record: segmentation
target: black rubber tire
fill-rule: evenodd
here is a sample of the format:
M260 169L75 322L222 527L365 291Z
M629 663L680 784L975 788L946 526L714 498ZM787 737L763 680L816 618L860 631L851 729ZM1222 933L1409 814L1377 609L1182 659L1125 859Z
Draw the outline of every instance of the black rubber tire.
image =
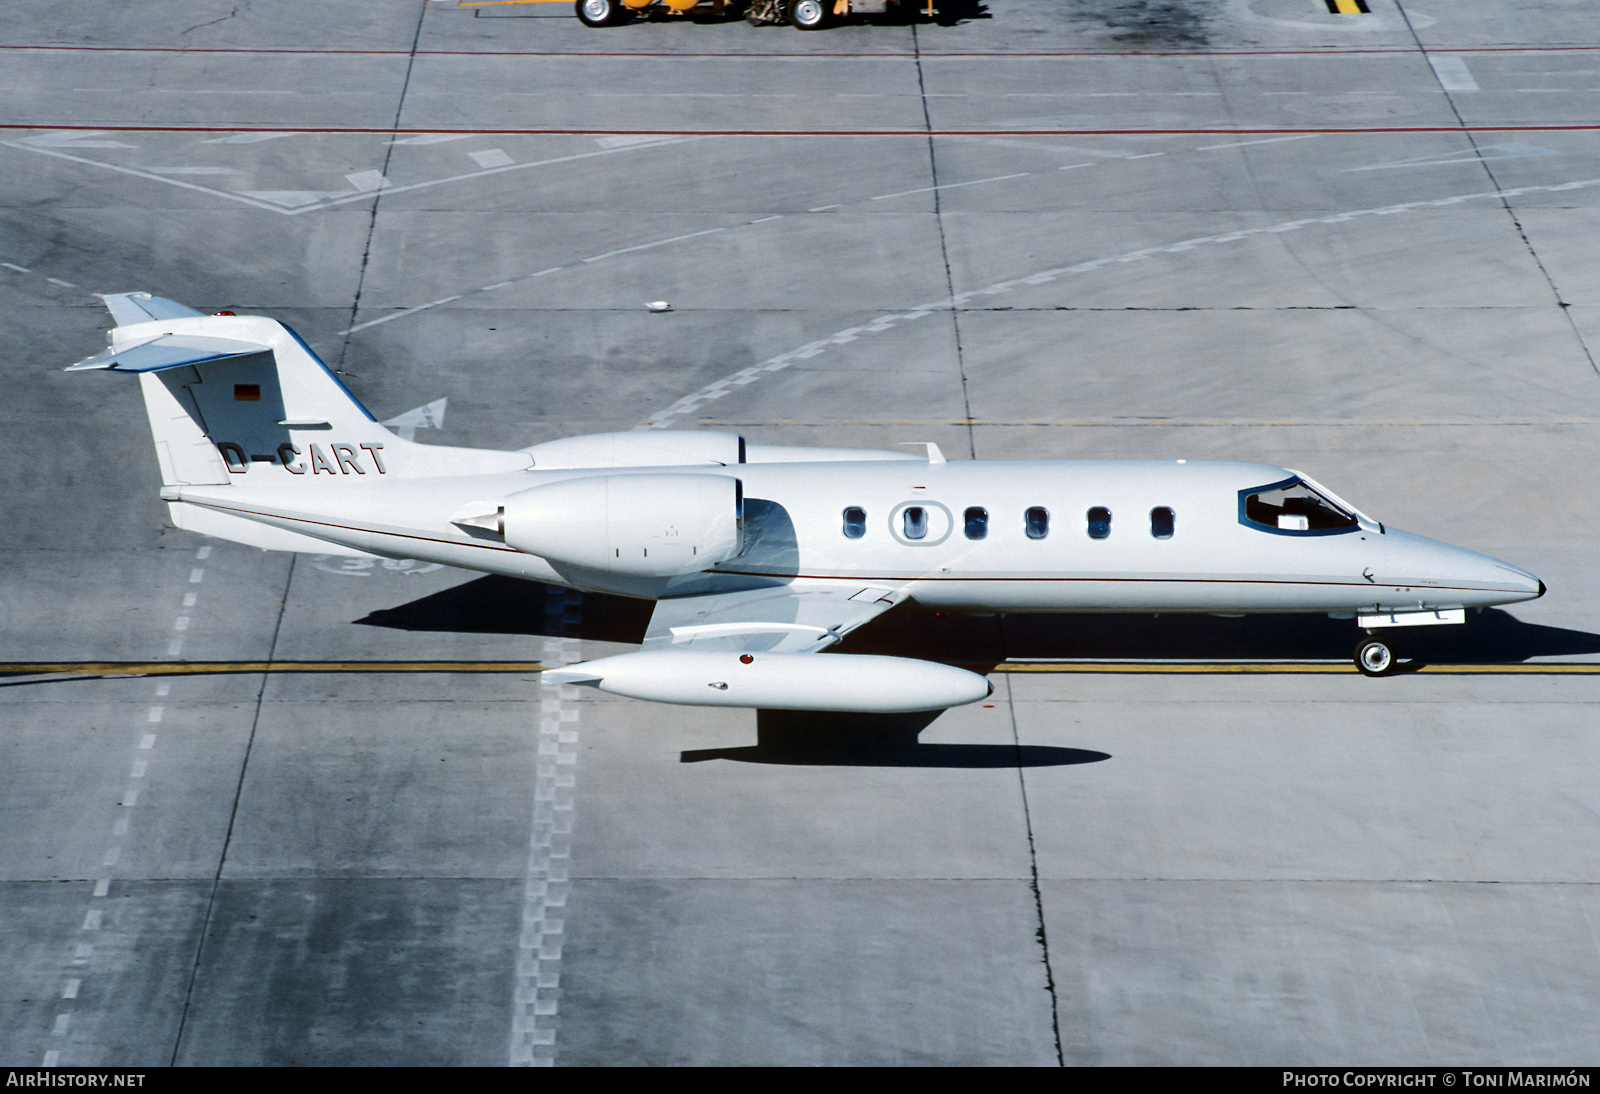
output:
M786 0L785 11L788 22L798 30L818 30L825 26L831 12L831 0Z
M1374 637L1369 637L1362 640L1358 645L1354 655L1354 663L1362 674L1373 677L1387 676L1394 670L1397 660L1393 648L1387 640Z
M628 11L619 0L575 0L575 9L578 19L589 27L604 27L618 24L626 18Z

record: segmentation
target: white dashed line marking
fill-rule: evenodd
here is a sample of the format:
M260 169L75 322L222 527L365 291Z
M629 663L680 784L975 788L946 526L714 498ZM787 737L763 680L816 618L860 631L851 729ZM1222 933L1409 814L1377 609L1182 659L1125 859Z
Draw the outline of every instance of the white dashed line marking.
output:
M109 892L110 878L102 878L97 880L92 896L99 898L106 897ZM92 952L92 946L83 943L77 947L76 959L85 960Z
M130 778L143 778L148 770L148 762L140 760L133 763L130 773Z
M1419 209L1444 207L1484 199L1499 200L1531 193L1563 192L1600 186L1600 178L1565 183L1488 191L1345 212L1193 239L1044 270L1028 276L1000 282L921 305L902 313L881 317L868 326L848 328L779 355L709 384L650 416L635 430L663 429L705 403L724 396L729 385L749 383L761 375L784 370L794 363L826 352L829 346L853 341L862 333L876 333L939 311L955 310L975 298L1001 296L1025 285L1041 285L1062 277L1095 271L1110 265L1137 262L1162 254L1179 254L1201 246L1229 243L1253 236L1286 233L1308 226L1343 223L1360 218L1395 215Z
M213 548L209 545L198 548L195 556L197 560L204 561L210 557Z
M72 1013L68 1013L57 1014L52 1029L52 1036L65 1036L68 1030Z
M843 204L832 204L814 208L807 210L810 212L821 212L841 208Z
M192 584L198 584L202 582L205 572L203 568L192 568L188 581Z
M66 980L62 996L63 999L73 999L77 997L82 982L76 978Z
M183 646L183 640L180 638L175 638L169 644L167 648L167 656L172 657L176 657L181 653Z
M97 909L92 909L87 912L82 927L83 930L99 930L102 924L103 912Z
M1032 174L1032 171L1019 173L958 183L938 185L871 197L867 200L876 201L885 200L898 197L964 187L1024 177Z
M1090 162L1092 163L1085 163L1066 165L1059 167L1058 170L1064 171L1087 167L1095 166L1098 164Z
M150 750L154 748L157 739L157 735L152 733L147 733L142 736L138 747L141 750Z
M579 696L577 688L541 683L545 697L541 701L533 800L533 820L516 973L510 1059L511 1066L552 1066L555 1062L565 917L559 910L566 907L570 891L570 865L579 711L563 705ZM582 594L551 588L545 612L551 630L560 630L570 622L569 609L582 603ZM574 638L552 638L544 643L542 659L546 664L568 664L581 659Z
M1282 137L1246 141L1199 147L1194 151L1206 151L1275 143L1297 140L1308 139L1318 136L1318 134L1302 134Z
M10 269L14 271L26 274L30 274L34 271L28 268L8 262L0 262L0 266Z

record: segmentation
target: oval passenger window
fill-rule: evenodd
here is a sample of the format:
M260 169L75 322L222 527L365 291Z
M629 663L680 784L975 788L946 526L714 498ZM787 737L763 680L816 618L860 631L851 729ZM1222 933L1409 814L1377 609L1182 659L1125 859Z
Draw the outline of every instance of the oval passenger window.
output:
M1029 539L1043 539L1048 535L1049 519L1048 511L1042 507L1031 507L1026 510L1025 517L1025 529Z
M845 538L858 539L864 536L866 529L866 515L864 509L857 507L848 507L843 512L843 534Z
M1175 518L1174 511L1168 507L1157 507L1151 511L1151 533L1154 538L1161 539L1168 539L1173 537L1175 526Z
M903 531L906 538L912 540L919 540L926 537L928 529L928 514L925 508L918 506L912 506L905 509L903 513Z
M964 530L966 538L974 540L980 540L986 538L988 516L987 509L980 507L970 507L964 511Z
M1089 509L1087 515L1087 532L1089 537L1095 539L1104 539L1109 537L1111 528L1111 513L1108 508L1096 506Z

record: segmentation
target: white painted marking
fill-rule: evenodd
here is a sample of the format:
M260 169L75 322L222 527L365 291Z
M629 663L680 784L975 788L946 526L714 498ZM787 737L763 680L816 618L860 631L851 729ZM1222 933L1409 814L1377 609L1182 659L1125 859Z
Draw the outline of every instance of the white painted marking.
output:
M136 805L139 795L139 787L129 787L123 797L122 804L125 808L130 808Z
M164 711L164 707L160 706L152 706L148 712L147 719L150 724L154 724L159 723L162 719Z
M235 168L219 166L195 166L193 167L178 167L164 168L154 167L147 169L154 173L162 175L212 176L223 176L246 175L247 172Z
M1082 163L1078 164L1065 165L1057 169L1064 171L1093 166L1098 165L1094 163Z
M183 638L175 638L169 644L167 648L167 656L172 657L178 656L181 652L183 647Z
M1562 192L1600 186L1600 178L1561 183L1473 193L1352 211L1182 241L1051 269L924 304L897 315L880 317L869 327L850 328L770 358L753 368L768 374L786 369L796 360L808 359L826 351L830 344L851 340L864 331L881 332L900 322L916 320L936 311L951 310L979 296L999 296L1023 285L1041 285L1065 276L1091 272L1115 263L1138 262L1156 255L1182 253L1204 245L1229 243L1255 235L1274 234L1297 230L1308 225L1341 224L1361 217L1394 215L1421 208L1444 207L1477 200L1501 200L1530 193ZM729 382L753 370L744 370L699 389L647 418L636 430L665 429L682 416L724 393Z
M1156 152L1154 153L1127 156L1126 160L1136 160L1158 156L1167 154L1163 152Z
M8 262L0 262L0 266L19 272L27 274L32 272L31 269Z
M633 134L608 136L595 138L595 143L604 149L611 150L623 148L631 148L651 144L663 143L674 138L657 134Z
M59 1066L61 1051L52 1049L44 1053L43 1066L48 1067L54 1067Z
M1429 63L1442 88L1447 91L1476 92L1481 89L1467 67L1464 59L1458 56L1433 54L1428 57Z
M75 978L71 978L66 981L62 996L63 999L73 999L77 997L82 980Z
M209 558L212 552L212 548L209 544L198 548L195 556L197 560L203 561Z
M207 139L199 142L205 144L219 144L240 145L257 143L301 135L299 132L291 131L258 132L239 133L227 137Z
M947 184L876 196L868 199L874 201L885 200L897 197L963 187L991 182L1000 181L1031 175L1032 171L953 184Z
M1449 153L1445 153L1348 169L1339 173L1350 173L1375 170L1471 164L1513 158L1548 156L1561 154L1552 150L1515 142L1482 146L1476 149L1468 148Z
M418 428L441 428L448 402L448 398L442 398L413 409L381 423L394 429L404 440L413 441Z
M273 205L257 200L252 197L196 184L138 169L71 154L54 149L27 145L19 141L0 140L0 145L34 152L56 158L162 183L235 201L258 208L279 212L284 211Z
M583 259L582 263L590 263L623 254L636 252L720 232L727 230L724 226L706 230L607 252Z
M1319 135L1317 134L1300 134L1288 136L1215 145L1196 148L1195 151L1203 151L1233 148L1298 140L1310 139Z
M378 319L359 324L339 333L344 334L352 333L440 306L462 298L465 294L458 294L400 311Z
M93 894L94 897L104 897L108 895L110 882L110 878L102 878L97 880ZM80 956L87 956L80 951L89 950L93 948L85 945L79 945Z
M284 207L274 211L295 211L313 206L318 206L326 200L336 196L342 196L342 192L284 191L243 191L245 196Z
M103 912L97 909L92 909L87 912L81 929L86 930L96 930L100 929L102 924Z
M92 140L106 131L81 132L77 131L60 131L20 139L19 143L39 149L48 148L102 148L129 149L138 147L114 140Z
M484 292L494 291L515 284L514 280L509 280L482 287L479 291Z
M486 168L493 168L506 166L516 162L503 149L495 148L468 153L469 157L481 167Z
M130 819L125 816L118 819L113 826L113 836L123 836L128 834L130 825Z
M46 281L63 287L72 288L78 287L72 283L53 277L47 277Z
M194 584L200 584L203 580L205 569L196 567L192 569L189 578L189 583Z
M467 139L479 135L474 133L438 133L434 134L424 134L383 142L387 145L395 145L424 146Z
M88 943L81 943L76 946L74 954L74 960L79 962L86 961L92 957L94 949L93 945Z
M782 219L782 215L780 214L754 220L750 224L757 224L764 223L780 219Z
M152 733L143 734L138 747L141 750L150 750L154 748L157 740L157 735Z
M810 212L818 212L831 210L841 208L843 204L832 204L814 208L807 210Z
M185 594L182 604L183 608L192 608L197 602L197 593L191 592Z
M64 1036L67 1032L69 1027L71 1016L71 1012L56 1015L52 1031L52 1036Z
M188 629L190 622L190 618L186 616L180 616L175 620L174 629L178 631L184 631Z
M392 184L379 170L368 170L347 174L343 177L359 192L373 192L387 188Z
M108 866L115 866L120 857L120 847L114 847L108 849L103 859L103 865Z
M144 777L148 768L148 762L141 760L133 763L130 773L130 777L135 779Z
M171 687L170 683L165 681L157 685L155 694L159 697L169 696Z

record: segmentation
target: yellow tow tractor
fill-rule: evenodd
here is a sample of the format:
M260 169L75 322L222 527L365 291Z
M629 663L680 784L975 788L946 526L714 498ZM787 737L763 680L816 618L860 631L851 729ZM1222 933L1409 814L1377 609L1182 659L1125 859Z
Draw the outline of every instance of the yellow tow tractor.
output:
M914 4L917 0L750 0L744 5L744 18L753 25L788 23L801 31L822 29L835 19L854 14L883 14L893 5L903 3ZM646 10L669 11L684 15L704 1L717 13L736 11L742 0L575 0L576 15L587 27L615 26ZM934 0L926 0L926 14L931 18L934 13Z

